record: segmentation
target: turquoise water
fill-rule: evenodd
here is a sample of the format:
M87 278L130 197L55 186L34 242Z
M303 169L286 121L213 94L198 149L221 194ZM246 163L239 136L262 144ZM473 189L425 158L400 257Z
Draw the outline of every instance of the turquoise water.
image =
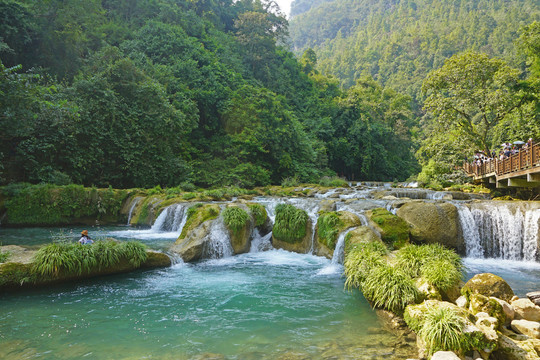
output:
M340 266L331 265L329 260L320 257L273 250L192 264L178 264L170 268L99 278L80 283L18 293L0 295L0 358L11 359L239 359L362 359L407 358L396 347L396 339L382 329L374 312L358 291L349 292L345 290ZM91 229L94 235L139 238L151 247L160 247L173 241L171 233L152 234L124 228ZM26 238L37 244L61 230L18 229L8 231L11 244ZM78 234L78 228L70 232L63 228L62 233Z

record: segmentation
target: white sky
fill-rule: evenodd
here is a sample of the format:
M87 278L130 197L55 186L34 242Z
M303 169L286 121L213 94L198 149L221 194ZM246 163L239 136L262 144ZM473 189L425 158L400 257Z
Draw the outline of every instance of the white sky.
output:
M287 16L288 19L289 17L290 11L290 7L293 0L275 0L279 6L282 12L284 12Z

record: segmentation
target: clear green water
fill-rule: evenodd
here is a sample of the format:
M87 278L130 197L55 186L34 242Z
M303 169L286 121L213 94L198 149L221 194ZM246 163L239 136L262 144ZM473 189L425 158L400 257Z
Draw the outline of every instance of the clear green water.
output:
M376 316L360 293L345 291L340 267L332 267L328 259L275 250L192 264L179 264L169 268L101 278L80 283L18 293L0 295L0 358L5 359L294 359L371 359L406 358L402 350L396 350L396 338L382 330ZM19 229L10 233L10 242L21 244L17 237L37 244L50 237L50 231ZM148 235L147 244L158 248L172 240ZM100 230L102 235L127 229L109 228ZM122 235L136 238L145 233L133 232Z

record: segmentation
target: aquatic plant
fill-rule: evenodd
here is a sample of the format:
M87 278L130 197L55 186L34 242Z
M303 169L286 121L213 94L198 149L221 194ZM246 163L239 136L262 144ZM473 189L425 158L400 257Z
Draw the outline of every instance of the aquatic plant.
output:
M234 232L237 233L241 231L246 225L248 221L249 217L248 213L244 210L240 208L235 206L231 206L226 208L222 213L225 225Z
M465 323L465 319L452 308L443 306L436 307L427 307L421 324L415 326L420 328L417 333L426 344L430 354L440 350L443 351L466 351L470 346L468 337L463 334L463 330Z
M73 270L79 275L83 273L89 273L93 270L95 270L98 264L97 254L95 251L95 246L82 245L77 243L72 246L70 250L73 254L73 256L77 259L78 263Z
M418 297L419 292L410 277L399 269L385 264L373 267L361 283L361 288L362 292L367 299L372 302L374 307L382 308L397 313L401 313L407 305L414 303Z
M268 217L267 212L264 206L260 204L248 204L248 207L254 220L255 226L258 227L264 225Z
M298 209L291 205L281 204L276 206L275 213L276 213L275 224L273 228L273 234L277 239L291 243L298 242L306 236L306 228L308 220L308 215L304 210Z
M388 250L384 244L380 242L359 243L347 253L344 263L344 269L346 277L345 286L349 289L355 287L359 288L369 273L376 267L385 265L386 261L384 258L388 252Z
M327 212L320 215L318 219L318 238L320 242L324 243L327 247L331 249L335 249L336 242L340 229L342 222L337 212Z

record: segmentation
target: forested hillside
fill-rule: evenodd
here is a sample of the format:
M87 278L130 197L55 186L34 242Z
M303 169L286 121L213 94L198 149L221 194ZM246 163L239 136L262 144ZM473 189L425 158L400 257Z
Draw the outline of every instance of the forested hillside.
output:
M409 127L413 121L410 98L369 81L359 84L349 91L342 91L337 82L318 73L314 54L308 52L300 61L289 51L279 45L287 34L287 21L267 1L109 0L0 0L0 184L19 182L71 184L123 187L178 186L237 186L248 187L280 182L286 178L317 182L321 176L336 174L356 179L383 180L403 180L417 170Z
M516 55L514 44L522 27L540 19L540 3L535 0L380 0L336 0L329 2L313 1L312 8L304 6L305 0L295 0L291 8L301 14L292 18L290 28L291 40L295 49L300 55L306 48L313 47L319 59L318 69L324 73L336 76L346 86L352 86L360 77L371 76L383 84L407 93L419 101L422 81L430 71L441 67L446 59L462 51L471 50L502 58L515 66L522 66L522 59ZM308 9L304 14L300 9Z

